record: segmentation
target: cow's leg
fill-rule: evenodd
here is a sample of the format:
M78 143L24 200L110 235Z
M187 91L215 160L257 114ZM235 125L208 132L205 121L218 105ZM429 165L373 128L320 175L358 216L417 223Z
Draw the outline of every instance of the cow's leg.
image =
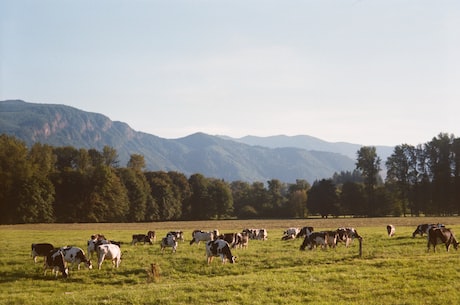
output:
M105 257L105 254L102 254L99 259L98 265L98 269L100 270L102 265L102 263Z

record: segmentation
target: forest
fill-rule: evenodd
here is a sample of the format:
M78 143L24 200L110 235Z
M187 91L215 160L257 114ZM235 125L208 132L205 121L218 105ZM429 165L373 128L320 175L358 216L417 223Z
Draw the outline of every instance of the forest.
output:
M304 218L313 216L330 217L348 216L355 217L442 215L458 215L460 211L460 139L446 133L441 133L430 141L416 146L405 144L397 145L392 155L385 161L386 173L385 180L381 175L383 163L373 146L363 146L356 153L356 169L352 172L340 172L327 179L322 179L310 182L300 177L293 183L286 183L275 178L268 181L251 182L243 181L226 181L196 173L188 177L178 172L146 171L144 156L133 153L126 165L119 165L117 151L106 145L102 150L78 148L70 146L58 147L37 143L29 147L17 138L4 134L0 135L0 224L33 223L146 222L180 220Z

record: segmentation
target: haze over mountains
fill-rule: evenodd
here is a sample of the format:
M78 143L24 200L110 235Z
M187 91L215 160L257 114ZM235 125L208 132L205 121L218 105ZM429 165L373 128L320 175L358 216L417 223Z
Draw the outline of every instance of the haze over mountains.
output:
M29 103L19 100L0 101L0 132L17 137L29 145L38 142L55 146L72 146L76 148L94 148L100 151L106 145L115 148L119 154L120 166L126 166L131 154L140 154L144 156L148 170L178 171L187 175L200 173L207 177L221 178L227 181L242 180L252 182L256 181L265 182L271 179L278 179L284 182L291 183L298 179L304 179L312 183L315 179L330 178L335 172L355 170L356 153L362 145L342 142L332 143L308 135L290 136L281 135L266 137L247 136L242 138L233 138L226 136L215 136L202 133L196 133L179 139L167 139L134 130L125 123L111 120L102 114L86 112L66 105ZM386 159L393 151L393 146L376 146L378 154L382 160L382 168Z

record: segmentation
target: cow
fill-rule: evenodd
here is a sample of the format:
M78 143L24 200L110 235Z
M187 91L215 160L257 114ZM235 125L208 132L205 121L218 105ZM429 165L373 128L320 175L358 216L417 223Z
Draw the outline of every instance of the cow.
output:
M263 241L267 240L267 236L268 234L266 229L260 229L257 235L256 239L263 240L265 240Z
M216 238L224 240L228 243L230 247L234 248L238 242L238 233L224 233L220 235Z
M251 239L256 239L259 234L259 231L261 230L252 228L246 228L248 229L244 229L243 232L247 233L250 240Z
M184 241L184 236L183 231L171 231L166 234L168 235L174 235L176 239L176 240L180 241Z
M457 250L459 244L455 237L453 233L450 229L443 227L440 228L436 227L431 227L428 232L428 236L427 251L429 252L431 244L433 247L433 251L436 252L436 245L439 244L444 243L446 247L447 253L449 250L451 245L453 245L455 250Z
M161 250L163 253L166 247L171 247L172 249L172 253L175 253L177 249L178 244L177 240L175 236L171 234L169 234L161 240L161 245L160 243Z
M283 233L282 240L289 240L297 238L297 235L300 233L301 229L296 227L291 227L284 231Z
M96 239L92 239L88 240L87 244L87 248L88 256L91 257L92 257L93 253L94 253L97 251L97 247L102 244L109 244L111 243L107 240L103 239L99 239L95 238Z
M50 268L55 275L56 278L58 274L61 271L63 278L67 278L69 275L67 265L62 252L60 249L52 249L47 255L45 259L44 268L44 276L46 276L47 270Z
M148 243L153 246L153 242L156 240L156 236L155 231L148 231L147 234L133 234L132 236L132 240L131 244L134 245L140 242L143 242L143 244Z
M335 248L337 244L337 240L339 236L339 235L336 229L335 231L325 231L326 234L327 232L326 244L328 247Z
M248 232L237 233L237 239L235 245L234 243L234 247L238 248L242 248L246 249L248 246L249 241L249 237L247 233Z
M428 231L433 227L441 228L442 227L446 227L442 224L438 223L439 224L422 224L418 225L414 232L413 231L412 238L414 238L418 234L421 236L423 236L423 234L428 234Z
M209 265L212 261L214 257L220 256L221 260L224 265L228 260L231 263L235 263L236 259L236 257L232 255L229 244L224 240L222 239L215 239L217 240L208 241L206 244L206 250L207 262Z
M112 262L112 267L118 268L121 261L121 251L119 246L115 244L101 244L96 247L96 251L98 256L98 269L101 269L102 264L105 258L110 259Z
M336 230L338 234L337 241L336 243L342 242L345 243L345 246L348 247L352 241L352 240L356 238L360 240L362 240L362 238L358 233L356 229L352 227L341 227Z
M386 226L388 237L393 237L395 233L395 227L392 225L390 224Z
M92 269L92 264L90 260L86 257L84 252L81 248L75 247L61 247L60 249L64 256L65 261L68 263L72 264L77 264L77 269L80 270L80 264L83 262L88 269Z
M37 257L46 257L54 248L54 246L52 244L48 243L33 243L31 246L31 255L35 264L37 261Z
M314 228L310 226L306 226L302 227L299 233L298 235L297 233L297 238L299 238L307 236L313 232L314 230Z
M194 244L192 243L196 243L198 244L202 241L207 241L214 240L215 236L214 232L205 232L200 230L196 230L192 232L192 240L190 241L190 245Z
M324 250L327 246L329 237L328 232L324 231L320 232L313 232L309 235L305 237L303 242L301 246L300 245L300 250L304 251L307 246L310 251L320 245Z

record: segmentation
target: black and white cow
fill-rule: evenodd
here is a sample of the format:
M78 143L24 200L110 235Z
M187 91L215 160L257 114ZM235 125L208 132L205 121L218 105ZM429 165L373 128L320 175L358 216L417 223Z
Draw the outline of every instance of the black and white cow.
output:
M177 249L178 244L177 240L175 236L171 234L169 234L161 240L161 245L160 243L161 249L161 250L163 253L166 247L171 247L172 249L172 253L175 253Z
M37 261L37 257L46 257L50 252L50 251L54 250L54 246L52 244L48 243L33 243L31 246L31 255L35 264Z
M356 229L352 227L341 227L336 230L338 234L337 240L337 244L340 242L345 243L345 246L348 247L352 241L356 238L362 240L362 238L358 233Z
M104 260L106 258L111 260L114 267L117 268L119 267L121 260L121 251L119 246L115 244L101 244L97 246L96 250L98 257L98 269L101 269L102 264Z
M155 231L148 231L147 234L133 234L132 236L132 240L131 244L134 245L138 243L143 242L143 244L148 243L151 245L155 242L156 238L156 236Z
M234 248L238 242L238 233L224 233L220 235L216 238L224 240L228 243L230 247Z
M439 244L444 243L446 247L447 252L448 252L451 245L453 245L455 250L457 250L459 244L455 237L453 233L450 229L443 227L439 228L435 227L431 227L428 232L428 237L427 252L428 250L429 252L431 244L433 247L433 251L436 252L436 245Z
M103 239L89 239L87 243L87 248L88 256L91 257L92 257L93 253L96 253L97 251L97 247L102 244L109 244L111 243L107 240Z
M77 269L80 270L80 264L83 262L88 269L92 269L92 264L90 260L86 257L84 252L81 248L75 247L71 246L73 247L64 247L60 248L64 256L65 261L73 265L73 264L77 264Z
M297 227L291 227L284 231L283 233L282 240L289 240L297 238L298 234L300 234L301 229Z
M307 236L313 232L314 230L314 228L310 226L305 226L303 227L302 227L298 235L297 234L297 238L299 238Z
M263 229L260 229L256 238L256 239L261 240L265 240L263 241L267 240L268 236L268 233L266 229L262 228Z
M196 243L198 244L202 241L208 241L213 240L215 239L215 235L214 232L205 232L200 230L196 230L192 232L192 240L190 241L190 245L194 244L192 243Z
M223 264L227 261L231 263L235 263L236 257L232 255L229 244L224 240L222 239L217 239L212 241L208 241L206 244L206 250L207 262L209 265L212 261L214 257L220 256L221 259Z
M386 228L387 230L388 237L393 237L395 233L395 229L394 225L389 224Z
M248 232L237 233L237 239L235 245L234 243L234 247L238 248L242 248L246 249L248 247L249 241L249 237L247 233Z
M313 232L309 235L305 237L303 242L301 246L300 245L300 250L304 250L308 247L309 251L310 250L319 246L324 249L327 248L328 243L329 235L327 231L322 231L320 232Z
M167 235L171 235L175 236L176 240L179 241L184 241L184 235L183 231L171 231L167 233Z
M428 231L433 227L437 228L446 227L442 224L438 223L439 224L422 224L418 225L414 232L413 232L412 236L414 239L416 235L424 236L422 235L424 234L428 234Z
M56 278L58 274L60 271L65 279L69 276L67 265L62 252L60 249L54 249L48 253L45 259L44 268L44 274L46 277L47 270L50 268L55 275Z

